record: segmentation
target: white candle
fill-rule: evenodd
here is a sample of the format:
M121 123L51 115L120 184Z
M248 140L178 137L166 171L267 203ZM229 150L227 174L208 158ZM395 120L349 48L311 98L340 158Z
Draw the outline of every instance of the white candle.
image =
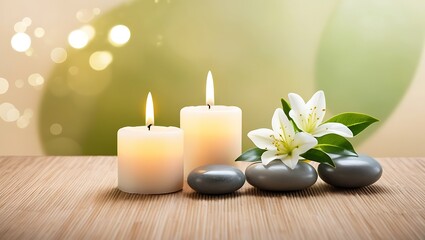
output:
M175 127L168 127L154 126L153 104L151 95L149 92L146 107L146 126L126 127L119 129L118 134L118 188L124 192L146 194L159 194L180 191L183 185L183 131Z
M207 77L206 102L206 106L196 106L184 107L180 113L180 125L184 132L184 147L185 177L196 167L209 164L218 164L233 165L236 158L241 154L242 120L242 112L240 108L233 106L220 106L214 105L214 90L211 72L209 72Z

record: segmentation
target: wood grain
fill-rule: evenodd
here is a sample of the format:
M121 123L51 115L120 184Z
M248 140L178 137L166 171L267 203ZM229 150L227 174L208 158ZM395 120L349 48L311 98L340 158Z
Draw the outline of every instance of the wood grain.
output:
M425 239L425 158L393 158L379 159L384 169L383 177L374 185L359 189L338 189L328 186L319 179L315 185L307 190L285 193L276 193L259 191L246 183L242 189L233 194L218 196L199 195L193 192L186 184L183 191L174 194L158 195L137 195L120 192L117 188L116 157L0 157L0 239L280 239L284 238L301 239Z

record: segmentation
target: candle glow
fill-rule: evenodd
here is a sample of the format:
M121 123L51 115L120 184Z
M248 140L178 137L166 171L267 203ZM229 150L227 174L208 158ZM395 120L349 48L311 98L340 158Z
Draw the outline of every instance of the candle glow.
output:
M146 113L145 118L146 126L153 125L154 125L154 113L153 102L151 92L149 92L147 97L146 106Z
M206 87L206 104L210 106L213 106L214 104L214 86L213 79L211 71L209 71L207 76Z

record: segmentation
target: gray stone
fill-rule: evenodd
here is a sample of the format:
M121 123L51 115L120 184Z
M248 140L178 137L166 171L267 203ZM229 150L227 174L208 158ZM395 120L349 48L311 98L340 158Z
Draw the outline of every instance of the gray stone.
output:
M251 165L247 168L245 172L247 180L251 185L262 190L273 191L288 191L301 190L309 187L313 185L316 181L318 176L316 170L309 163L299 162L294 169L291 169L287 166L280 160L275 160L265 166L261 163L255 163Z
M335 187L354 188L362 187L370 185L376 182L381 176L383 171L381 166L378 161L366 155L359 155L358 157L354 156L343 156L333 157L334 163L335 161L336 169L330 166L325 164L320 164L318 168L318 172L321 179L327 183Z
M245 182L245 176L242 171L235 167L226 165L205 165L192 170L188 176L187 182L191 188L200 193L207 194L226 194L231 193L237 190L242 187Z

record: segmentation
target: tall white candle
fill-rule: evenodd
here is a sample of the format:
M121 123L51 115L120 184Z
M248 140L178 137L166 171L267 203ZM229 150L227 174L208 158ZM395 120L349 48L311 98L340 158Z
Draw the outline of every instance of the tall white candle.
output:
M212 74L208 71L206 93L206 106L196 106L184 107L180 113L180 125L184 132L184 147L185 177L196 167L209 164L217 164L234 165L234 160L241 154L242 120L242 112L240 108L233 106L220 106L214 105L214 91Z
M118 134L118 188L124 192L146 194L159 194L180 191L183 185L183 131L175 127L168 127L154 126L154 119L152 98L149 92L146 107L146 126L126 127L119 129Z

